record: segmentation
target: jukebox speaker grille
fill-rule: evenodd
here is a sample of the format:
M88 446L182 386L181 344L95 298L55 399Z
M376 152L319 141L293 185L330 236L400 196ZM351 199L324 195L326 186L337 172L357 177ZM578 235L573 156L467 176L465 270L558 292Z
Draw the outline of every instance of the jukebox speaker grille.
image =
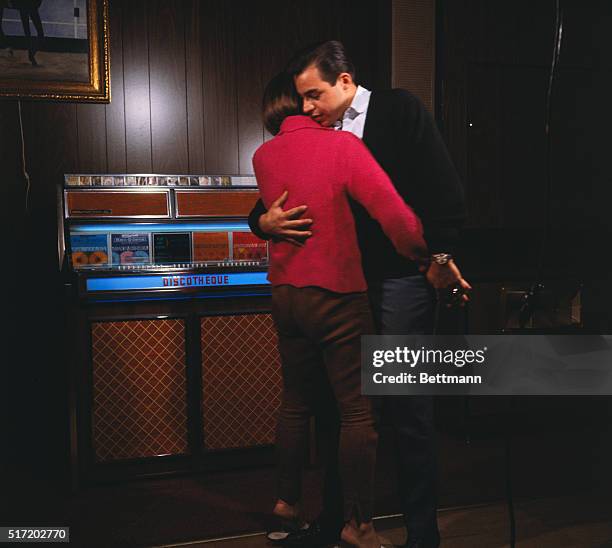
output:
M207 450L260 446L273 443L277 409L279 405L282 385L276 334L270 314L205 317L201 319L203 398L204 445Z
M187 416L185 356L185 328L183 320L146 320L138 321L93 322L92 329L93 391L92 432L95 460L108 461L171 454L183 454L187 452Z

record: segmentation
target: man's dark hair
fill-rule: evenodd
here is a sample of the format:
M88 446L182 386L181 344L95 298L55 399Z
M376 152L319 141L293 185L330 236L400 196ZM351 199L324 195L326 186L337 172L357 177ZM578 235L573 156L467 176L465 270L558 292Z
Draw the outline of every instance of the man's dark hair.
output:
M295 56L289 61L285 70L289 74L293 77L297 76L310 66L314 64L319 71L322 79L331 85L335 85L339 74L344 72L349 73L355 81L355 69L353 63L349 58L342 43L338 41L327 41L317 43L309 46L297 52Z
M282 123L287 116L298 115L302 113L301 99L297 93L291 76L285 72L281 72L272 78L265 88L263 98L262 111L263 123L266 128L272 135L276 135L279 131Z

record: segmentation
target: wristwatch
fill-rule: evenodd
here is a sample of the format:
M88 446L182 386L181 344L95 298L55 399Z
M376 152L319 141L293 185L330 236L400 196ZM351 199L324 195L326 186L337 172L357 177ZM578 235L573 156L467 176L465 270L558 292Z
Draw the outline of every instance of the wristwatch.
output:
M451 254L447 253L437 253L431 255L431 260L439 265L444 265L446 264L453 258Z

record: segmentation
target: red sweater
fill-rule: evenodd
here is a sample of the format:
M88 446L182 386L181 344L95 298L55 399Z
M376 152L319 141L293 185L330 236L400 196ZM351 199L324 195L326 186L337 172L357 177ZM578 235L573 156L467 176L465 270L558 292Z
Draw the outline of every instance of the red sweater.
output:
M253 158L253 164L262 200L266 208L287 189L289 193L284 210L307 203L308 209L304 216L313 219L312 235L301 248L283 241L271 241L268 278L272 285L288 284L296 287L315 286L341 293L365 291L367 286L362 270L361 259L349 197L363 205L371 216L376 219L399 253L414 260L427 255L420 220L397 193L390 180L363 143L351 133L322 127L306 116L292 116L285 119L277 136L260 146Z

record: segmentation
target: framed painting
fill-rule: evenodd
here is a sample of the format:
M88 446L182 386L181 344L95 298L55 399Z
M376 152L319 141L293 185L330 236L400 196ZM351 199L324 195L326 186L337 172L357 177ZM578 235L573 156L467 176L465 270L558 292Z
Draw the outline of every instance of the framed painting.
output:
M6 97L73 101L110 102L110 73L108 21L108 0L0 0L0 96Z

